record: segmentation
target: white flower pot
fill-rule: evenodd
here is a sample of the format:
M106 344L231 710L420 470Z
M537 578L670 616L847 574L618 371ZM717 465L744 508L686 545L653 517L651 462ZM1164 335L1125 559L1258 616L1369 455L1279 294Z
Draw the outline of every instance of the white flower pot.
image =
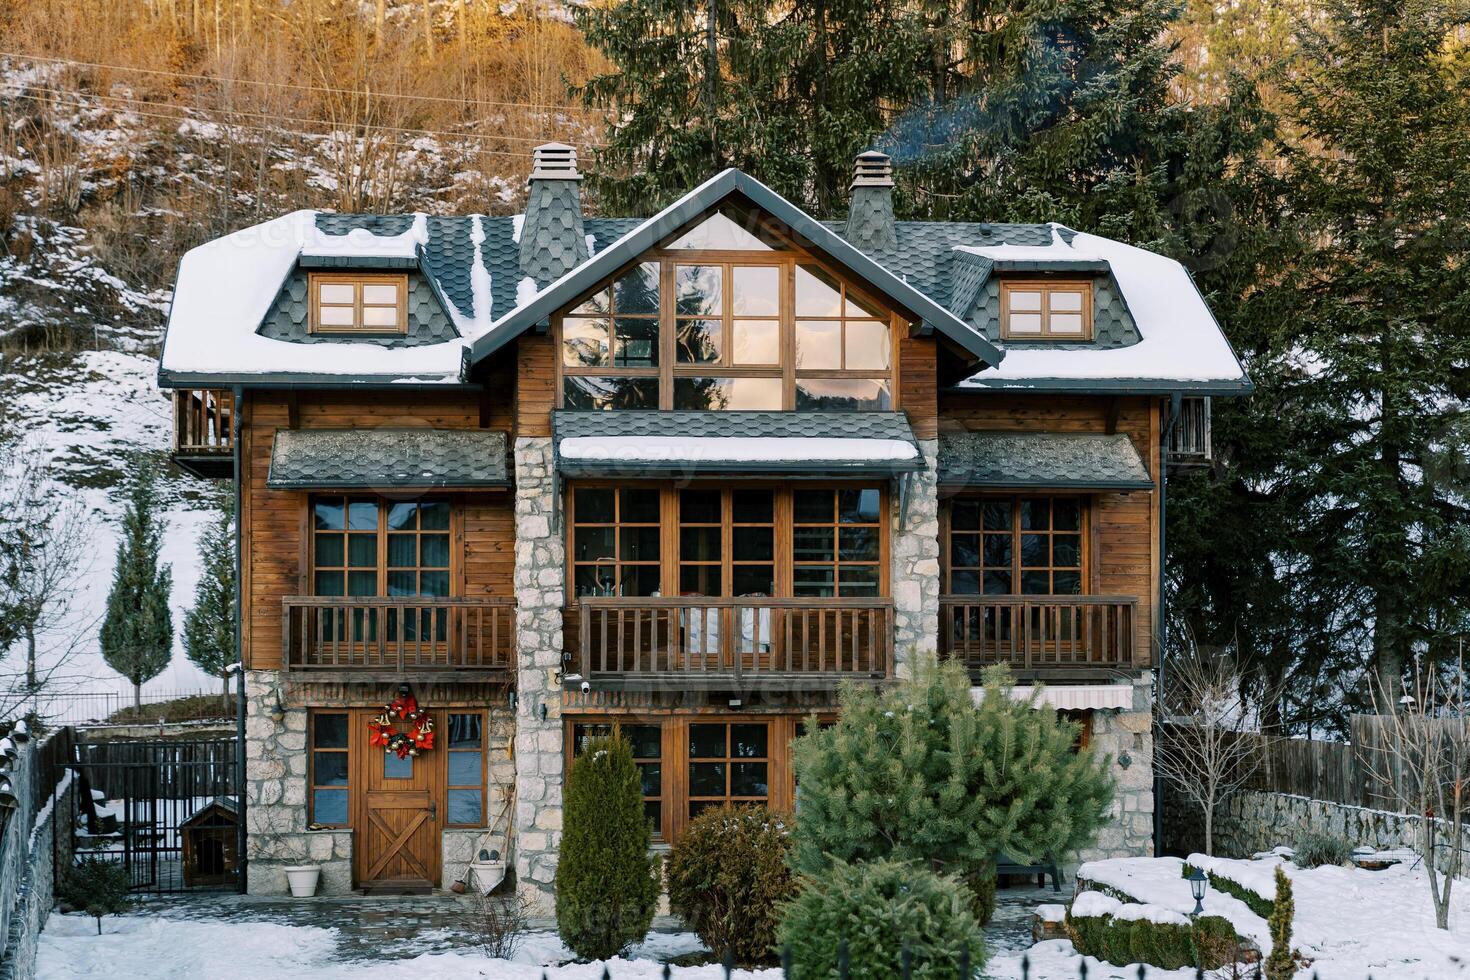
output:
M311 865L302 865L298 866L288 866L284 868L292 897L311 897L315 893L321 873L321 866Z

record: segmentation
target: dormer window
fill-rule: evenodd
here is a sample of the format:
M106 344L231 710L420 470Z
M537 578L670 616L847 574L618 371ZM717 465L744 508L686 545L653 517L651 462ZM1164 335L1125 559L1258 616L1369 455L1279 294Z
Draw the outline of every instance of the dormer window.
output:
M1091 284L1083 281L1046 281L1008 281L1002 283L1001 301L1002 338L1009 339L1089 340L1092 336Z
M408 281L406 275L364 274L357 275L314 273L309 278L310 304L310 331L316 334L402 334L407 332L407 303Z

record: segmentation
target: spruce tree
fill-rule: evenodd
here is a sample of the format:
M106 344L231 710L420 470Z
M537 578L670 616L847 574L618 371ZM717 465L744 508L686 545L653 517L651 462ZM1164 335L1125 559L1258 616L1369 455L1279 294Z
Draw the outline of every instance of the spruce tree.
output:
M229 695L229 667L237 661L236 628L236 578L233 498L229 498L216 521L205 530L200 539L201 575L196 588L195 603L185 614L183 629L184 648L189 659L204 672L221 679L223 699L227 702Z
M557 929L562 940L580 959L609 959L645 937L652 922L659 894L658 865L648 855L652 827L644 811L641 777L626 740L620 737L591 740L574 762L565 784L564 826L555 881Z
M858 862L885 859L919 863L946 872L989 879L996 857L1003 853L1023 863L1065 859L1090 841L1105 819L1114 794L1111 779L1089 749L1073 750L1077 727L1038 705L1035 698L1017 701L1004 668L987 672L982 702L974 703L968 671L955 661L936 664L932 659L918 663L913 678L883 692L846 686L837 723L797 739L794 749L799 795L792 861L797 871L818 878L833 861Z
M136 708L141 705L141 685L161 673L169 664L172 652L173 630L169 601L172 581L170 567L159 564L159 553L165 526L158 513L157 472L151 461L142 458L135 463L128 478L127 496L113 579L99 641L106 663L133 684Z

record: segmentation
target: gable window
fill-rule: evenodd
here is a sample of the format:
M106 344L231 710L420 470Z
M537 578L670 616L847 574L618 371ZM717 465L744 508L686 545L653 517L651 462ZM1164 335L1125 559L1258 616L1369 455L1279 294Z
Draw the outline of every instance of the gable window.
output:
M622 273L559 317L563 408L574 409L753 410L887 410L893 406L893 314L860 297L822 265L798 255L755 222L740 223L718 212Z
M1091 283L1079 281L1006 281L1001 285L1001 303L1002 337L1010 339L1060 339L1083 340L1092 338Z
M407 333L407 275L352 275L313 273L309 276L310 328L311 333Z
M954 499L950 509L946 593L964 595L1076 595L1084 593L1084 582L1087 509L1082 498L1073 496L990 496Z

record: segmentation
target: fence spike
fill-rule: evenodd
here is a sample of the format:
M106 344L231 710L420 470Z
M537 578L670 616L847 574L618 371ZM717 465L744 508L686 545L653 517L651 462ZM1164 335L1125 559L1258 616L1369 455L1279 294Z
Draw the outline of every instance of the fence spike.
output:
M849 952L847 940L844 936L839 942L837 957L837 963L839 980L848 980L849 974Z
M663 980L670 980L672 971L669 963L665 963L662 972Z
M1146 968L1144 964L1140 962L1137 972L1138 980L1145 980L1146 976Z
M900 963L902 980L910 980L912 967L912 951L907 942L901 946L900 959Z
M609 968L605 964L601 976L601 980L611 980Z
M971 953L967 944L961 951L960 966L960 980L973 980ZM1023 976L1024 974L1025 966L1023 961Z
M1080 980L1086 980L1088 973L1087 963L1085 957L1080 961L1079 974Z
M726 980L730 980L734 966L733 948L727 947L722 958L722 966Z
M781 953L781 967L784 980L792 980L792 955L789 946L783 946Z

